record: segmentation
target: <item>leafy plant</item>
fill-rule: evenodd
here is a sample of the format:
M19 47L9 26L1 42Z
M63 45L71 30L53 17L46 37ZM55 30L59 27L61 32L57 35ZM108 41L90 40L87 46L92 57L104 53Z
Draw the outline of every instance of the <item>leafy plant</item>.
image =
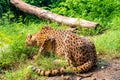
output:
M116 31L109 31L102 35L97 37L93 40L95 40L94 43L95 41L95 45L99 55L105 55L109 57L110 58L114 57L115 56L119 56L119 54L118 54L120 51L120 43L119 45L120 41L120 37L119 34L120 36L120 31L118 30L114 30Z
M37 53L39 48L33 47L35 48L26 48L25 44L24 42L28 33L34 34L36 32L40 30L43 25L50 25L52 28L57 29L64 29L68 28L64 25L59 25L59 24L55 22L51 22L40 19L39 19L35 16L24 13L13 6L11 5L9 0L1 0L0 3L0 18L1 16L0 23L0 73L4 73L5 74L0 74L0 79L4 79L1 77L5 77L5 80L22 79L20 80L27 79L25 80L30 79L32 80L40 78L42 80L46 78L47 77L39 77L33 73L28 69L27 68L32 62L31 57L32 57ZM55 13L70 17L83 18L89 20L95 21L99 23L100 23L100 25L97 29L93 29L77 28L76 34L88 36L88 34L95 44L98 55L98 57L101 56L112 58L116 56L120 56L120 35L120 21L120 1L118 0L90 0L40 0L23 0L28 3L51 11ZM51 55L48 57L41 56L37 61L33 63L33 65L37 65L42 69L52 69L66 65L63 61L63 63L53 63L54 60L59 59L64 61L64 59L54 56ZM102 32L102 34L99 33Z

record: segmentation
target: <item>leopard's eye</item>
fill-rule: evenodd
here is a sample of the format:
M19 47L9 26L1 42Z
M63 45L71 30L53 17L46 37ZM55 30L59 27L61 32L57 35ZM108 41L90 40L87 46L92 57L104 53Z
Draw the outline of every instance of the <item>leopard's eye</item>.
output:
M29 33L28 36L31 40L32 36L31 33L30 35Z
M32 38L32 35L30 33L30 38Z

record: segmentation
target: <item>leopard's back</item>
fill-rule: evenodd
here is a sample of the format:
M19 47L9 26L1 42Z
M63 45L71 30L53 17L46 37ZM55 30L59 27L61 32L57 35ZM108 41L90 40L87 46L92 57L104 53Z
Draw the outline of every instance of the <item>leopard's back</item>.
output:
M90 68L96 64L97 58L95 47L93 43L87 39L83 37L81 37L75 34L71 33L69 34L65 34L67 35L65 41L64 39L65 44L66 54L67 59L72 63L69 64L71 64L75 67L76 67L84 65L84 66L83 67L84 71L85 71L89 70L85 68L85 70L84 67L86 66L84 64L89 61L91 62L90 65L92 65L88 67L88 64L86 64L87 67Z
M50 52L54 50L54 54L58 55L59 56L64 56L65 55L64 52L65 51L63 47L64 47L64 42L63 41L66 36L64 35L70 33L70 31L60 30L55 30L48 26L43 26L41 30L32 35L28 35L25 41L26 45L29 46L36 46L40 47L43 46L44 43L44 51L50 51ZM46 42L46 41L49 37L50 40L50 38L54 39L54 43L53 41L54 44L53 44L49 41Z
M71 31L59 30L55 30L57 31L53 34L52 34L54 37L56 42L55 45L55 53L59 56L64 56L65 54L65 50L64 45L65 47L64 42L65 37L66 39L66 34L69 34L70 32Z
M44 47L44 51L49 51L49 52L53 50L55 55L61 56L65 56L65 57L70 65L72 65L74 70L78 72L85 72L87 71L96 64L97 60L96 50L95 49L95 45L89 40L83 37L81 37L69 31L61 30L56 30L52 29L49 27L43 27L43 29L37 33L33 35L33 37L34 39L31 38L31 41L33 41L35 45ZM39 69L32 67L35 71L39 71L41 72L37 72L40 73L42 72L39 70L41 69ZM54 73L56 74L60 72L62 72L62 69L61 71L59 70L54 70L58 72ZM53 73L48 73L51 74Z

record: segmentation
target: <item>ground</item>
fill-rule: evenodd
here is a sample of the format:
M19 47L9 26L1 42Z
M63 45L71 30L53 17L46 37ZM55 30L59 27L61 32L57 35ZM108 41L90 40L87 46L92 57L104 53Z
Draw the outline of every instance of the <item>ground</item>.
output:
M88 36L95 44L98 57L99 57L98 66L93 68L91 72L79 75L70 74L68 75L51 77L47 77L39 76L35 73L27 71L27 67L32 64L36 66L36 65L42 69L53 69L60 66L60 67L65 65L64 63L58 64L54 64L52 61L58 58L54 57L45 57L41 58L35 62L30 58L35 57L32 55L36 55L38 51L39 50L35 47L36 48L29 48L31 49L26 48L25 44L24 42L28 33L30 33L32 34L39 30L44 24L37 24L29 25L29 27L21 23L22 24L15 23L10 26L11 27L7 26L3 27L4 26L0 26L0 80L45 80L43 79L50 80L93 80L91 79L95 80L100 80L104 79L109 80L120 80L120 75L119 77L120 71L120 58L117 58L118 57L120 56L120 33L120 29L110 30L107 31L102 34L97 35L93 36ZM55 29L65 29L65 27L61 27L57 26L54 24L52 25L51 23L51 26L56 26ZM79 29L77 33L82 32ZM33 27L36 26L38 27ZM8 30L9 28L9 32ZM116 58L114 58L115 56ZM58 59L60 59L59 57Z
M105 61L101 60L98 62L102 64L98 64L99 66L94 67L93 70L87 73L82 74L78 75L70 75L60 76L50 77L45 80L120 80L120 58L116 58L112 59L108 61Z

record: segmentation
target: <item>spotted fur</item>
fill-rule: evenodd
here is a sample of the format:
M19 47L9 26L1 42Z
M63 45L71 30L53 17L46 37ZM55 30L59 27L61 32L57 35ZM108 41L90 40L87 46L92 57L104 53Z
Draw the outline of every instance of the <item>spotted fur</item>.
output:
M66 59L68 64L70 65L68 66L72 66L72 69L77 72L85 72L89 70L95 65L97 61L97 57L95 47L93 43L87 39L83 37L81 37L69 31L61 30L55 30L50 27L46 26L44 26L41 30L33 35L28 35L27 39L26 40L26 45L31 46L39 46L40 48L40 50L39 50L41 54L44 54L46 52L50 52L52 51L56 55L61 56L65 56ZM56 69L52 71L43 71L37 68L32 66L31 68L36 72L40 73L38 74L47 75L55 75L59 73L62 73L64 69L63 68L61 69Z

